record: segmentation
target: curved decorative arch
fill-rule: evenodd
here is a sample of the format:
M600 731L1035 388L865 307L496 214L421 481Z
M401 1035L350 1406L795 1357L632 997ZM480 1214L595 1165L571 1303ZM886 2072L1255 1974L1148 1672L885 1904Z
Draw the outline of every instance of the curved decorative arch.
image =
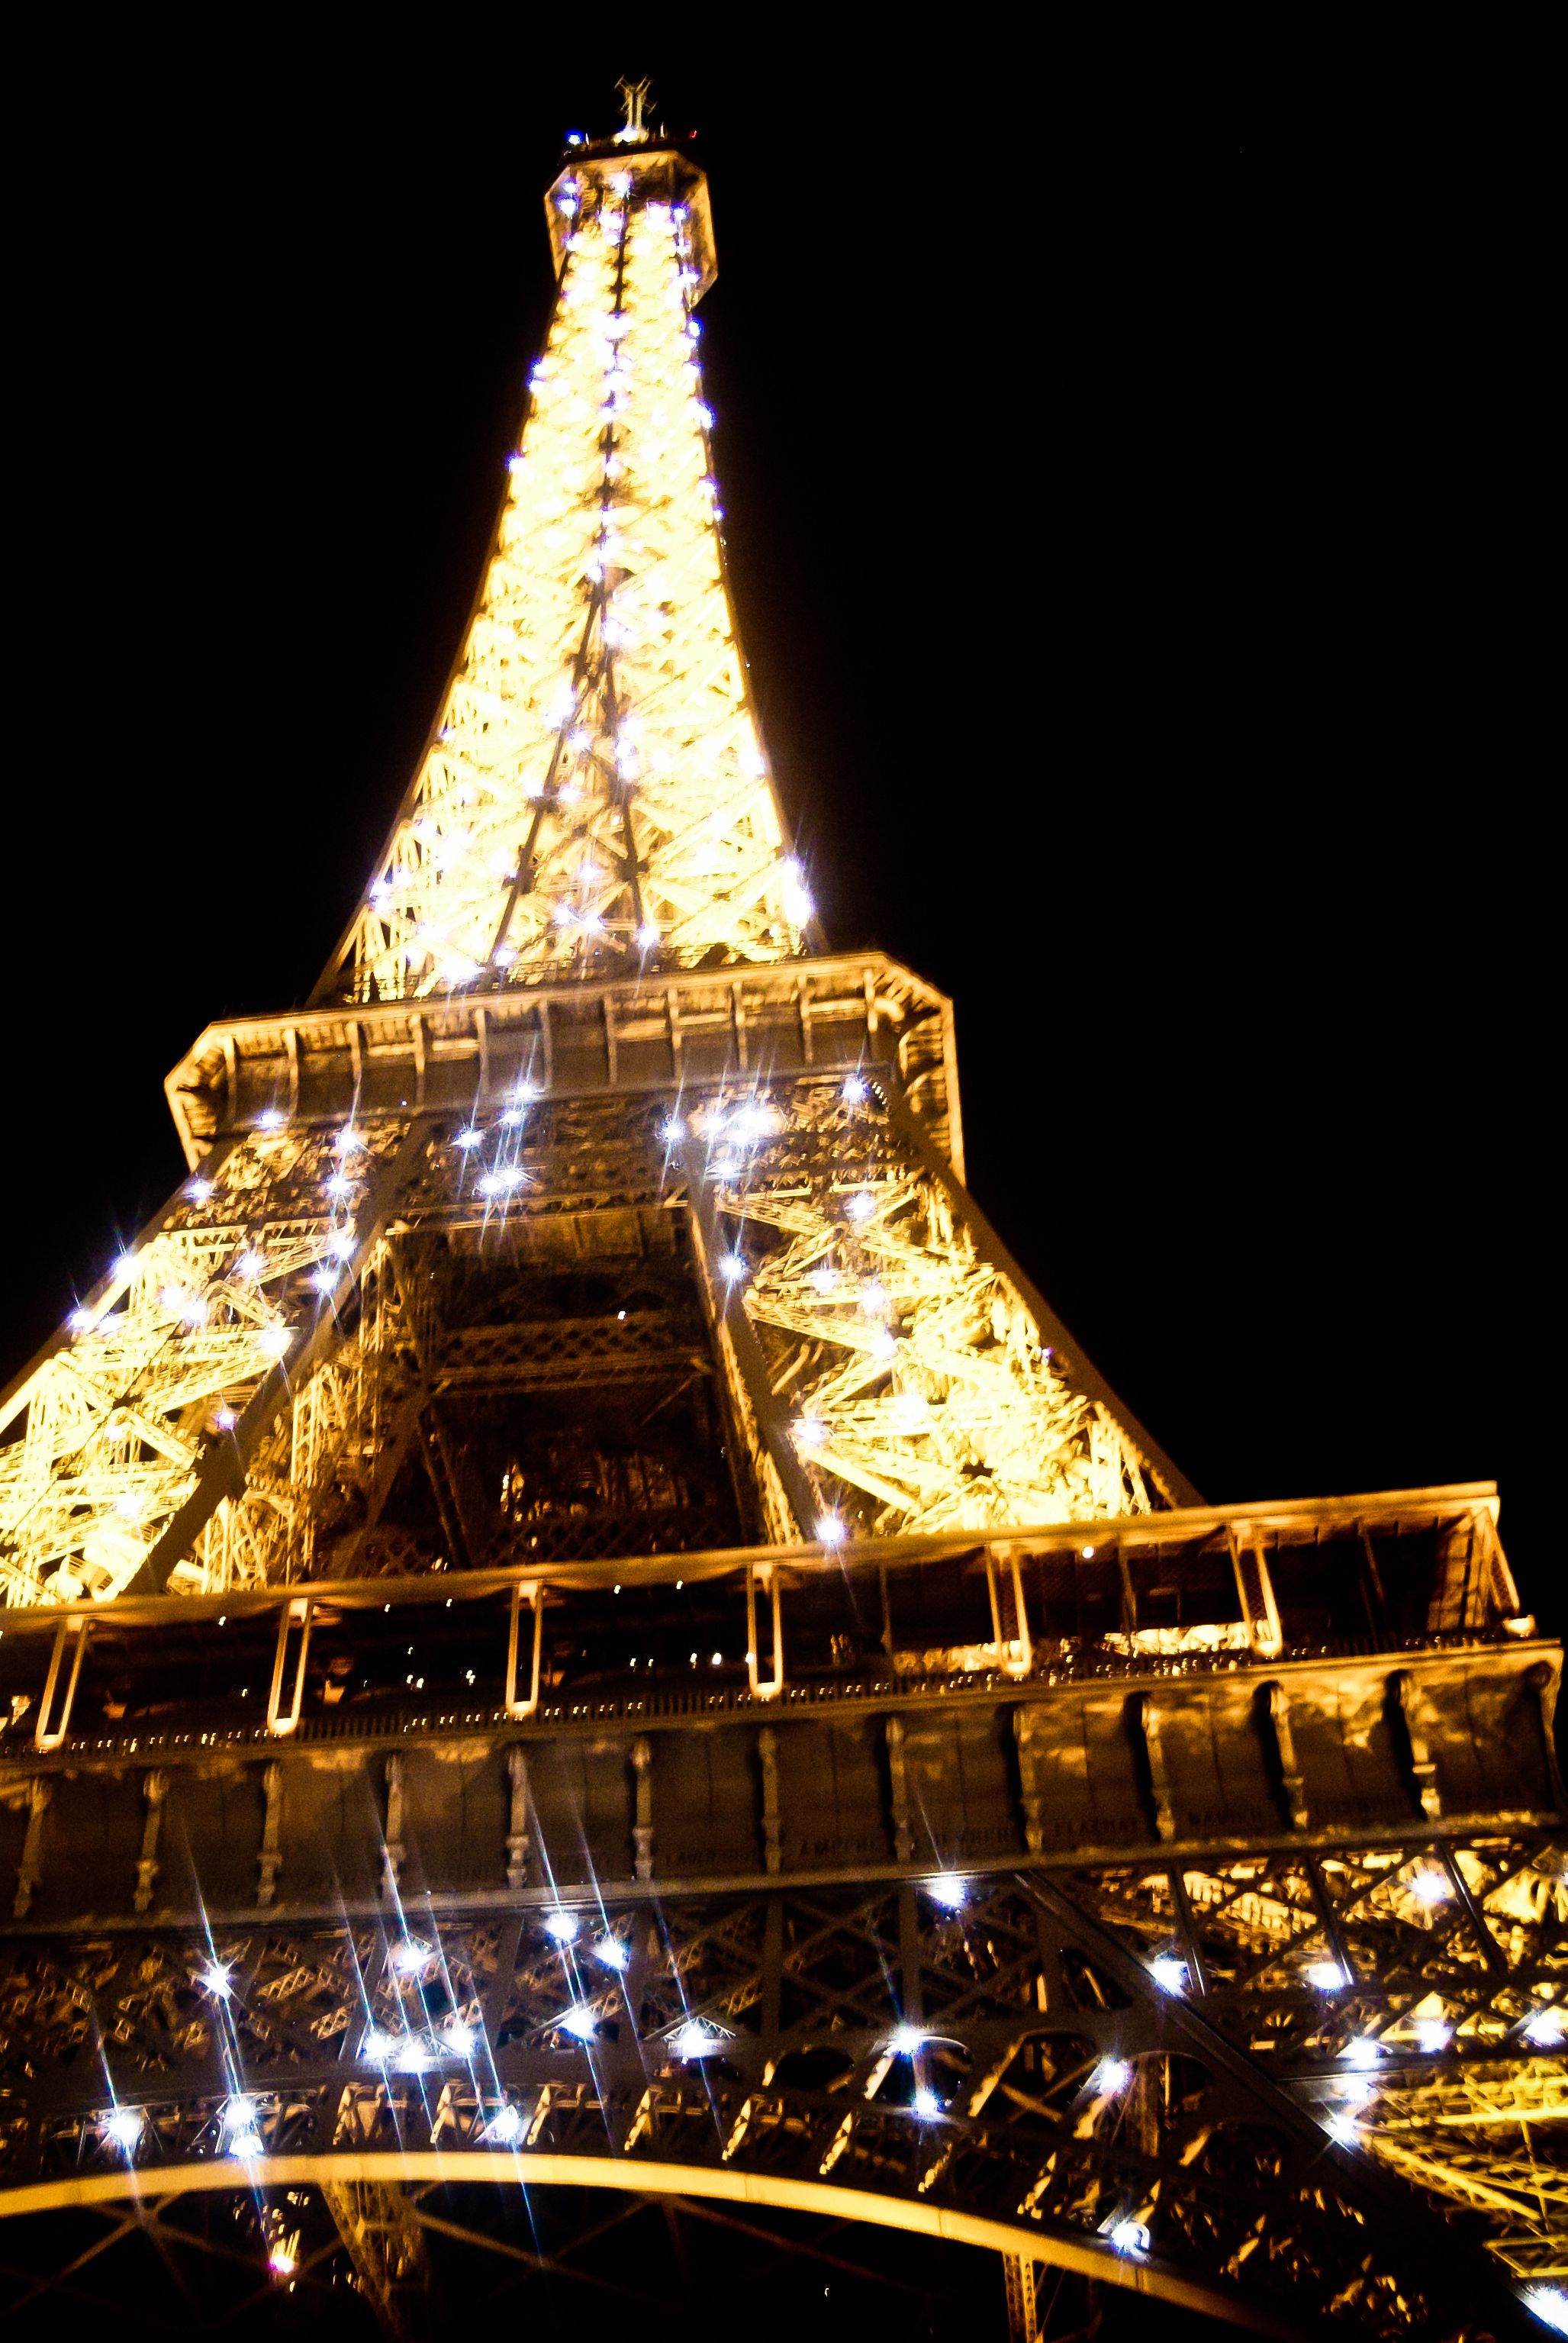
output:
M247 2192L347 2184L475 2183L527 2188L565 2185L655 2197L697 2197L820 2216L916 2234L1100 2278L1181 2308L1201 2311L1255 2333L1284 2338L1298 2337L1300 2328L1185 2273L1066 2237L1044 2235L1022 2222L1011 2224L968 2214L938 2204L769 2174L587 2155L484 2149L336 2152L262 2157L242 2167ZM236 2167L202 2161L56 2177L0 2191L0 2218L132 2200L155 2192L161 2197L236 2189Z

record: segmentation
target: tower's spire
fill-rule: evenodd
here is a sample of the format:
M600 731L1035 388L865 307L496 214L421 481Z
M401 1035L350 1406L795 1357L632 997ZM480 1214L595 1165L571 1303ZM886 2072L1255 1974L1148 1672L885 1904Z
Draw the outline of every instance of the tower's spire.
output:
M787 845L755 719L725 579L694 306L715 273L706 180L688 160L644 129L648 83L622 82L626 122L613 139L577 150L546 197L559 288L481 593L429 746L371 882L317 994L367 1001L673 967L779 960L803 950L812 909Z
M635 82L623 75L616 85L623 103L623 126L616 135L618 144L641 143L648 135L644 125L644 110L651 92L651 82L647 78Z

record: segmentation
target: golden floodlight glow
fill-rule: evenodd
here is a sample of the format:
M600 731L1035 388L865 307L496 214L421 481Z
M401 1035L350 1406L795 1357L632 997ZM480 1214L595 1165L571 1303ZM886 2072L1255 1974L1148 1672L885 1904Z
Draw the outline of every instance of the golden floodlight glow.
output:
M1018 1526L1048 1520L1114 1517L1150 1512L1153 1499L1138 1449L1110 1410L1068 1380L1012 1280L983 1257L937 1180L902 1151L876 1101L849 1096L849 1087L799 1102L781 1139L762 1139L749 1164L726 1165L716 1183L716 1208L736 1230L771 1233L753 1262L739 1252L724 1256L758 1335L769 1381L792 1393L794 1444L824 1500L850 1504L857 1535ZM809 1187L798 1172L802 1138L875 1182L845 1193L834 1182Z
M698 175L663 151L582 163L551 189L552 232L562 261L558 295L480 598L428 750L372 882L322 987L322 997L367 1001L670 967L774 961L802 952L812 911L799 867L789 854L749 699L725 580L693 304L711 271Z
M946 1012L822 959L802 870L789 850L753 712L727 591L694 307L715 271L706 179L684 156L629 127L623 137L569 161L546 198L559 289L479 598L423 762L315 1001L313 1031L351 1088L333 1109L297 1041L253 1091L233 1035L216 1044L226 1092L184 1189L0 1403L0 1594L9 1604L112 1599L134 1584L206 1593L297 1584L394 1535L380 1515L417 1403L437 1305L400 1271L393 1195L487 1235L538 1215L567 1142L525 1130L533 1096L580 1078L579 1033L561 998L625 988L626 1009L605 1008L604 1073L633 1081L653 1025L668 1036L670 1091L658 1119L701 1143L670 1138L658 1178L685 1183L729 1412L757 1490L757 1521L778 1544L1136 1515L1184 1489L1118 1401L1068 1359L940 1157L957 1132L948 1042L916 1029ZM802 1079L767 1080L766 992L785 983ZM742 1087L675 1111L721 1028ZM475 1080L446 1139L427 1117L471 1039ZM655 1174L640 1148L609 1184L624 1199ZM834 1071L851 1009L867 1061ZM901 1077L869 1079L890 1046ZM178 1114L194 1093L183 1073L170 1092Z
M0 1397L0 1603L6 1614L13 2112L0 2214L210 2187L235 2193L278 2290L306 2286L325 2258L303 2190L318 2189L366 2300L391 2328L428 2274L419 2189L441 2177L734 2197L962 2237L1003 2252L1014 2331L1035 2331L1037 2262L1102 2276L1276 2328L1285 2289L1427 2343L1452 2328L1449 2265L1474 2242L1551 2325L1564 2259L1568 1887L1552 1725L1560 1655L1520 1610L1487 1485L1211 1510L1095 1370L966 1192L950 1001L880 953L826 953L773 797L729 605L693 307L715 271L703 175L643 127L646 85L626 83L622 130L569 162L546 199L559 291L479 598L427 755L313 1004L209 1026L168 1080L188 1176ZM1437 2230L1430 2304L1382 2194L1407 2185L1475 2233ZM837 2084L786 2079L809 2030L845 2046ZM189 2039L173 2064L136 2012L172 2010ZM492 2063L541 2044L562 2088Z
M204 1453L226 1433L294 1343L286 1304L300 1286L320 1294L367 1183L397 1134L381 1129L345 1178L323 1133L260 1131L226 1153L214 1178L188 1182L135 1252L126 1254L0 1408L0 1597L11 1604L115 1596L133 1580L195 1486ZM206 1584L207 1565L187 1562L173 1581L176 1588ZM234 1562L221 1583L266 1575L262 1559L250 1573Z

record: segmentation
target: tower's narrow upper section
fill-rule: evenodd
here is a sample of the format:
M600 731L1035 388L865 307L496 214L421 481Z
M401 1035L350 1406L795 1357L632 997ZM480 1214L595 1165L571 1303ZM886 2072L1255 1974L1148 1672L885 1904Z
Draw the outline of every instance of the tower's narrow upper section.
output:
M558 297L481 591L435 731L383 855L316 997L368 1001L666 968L779 960L803 950L812 909L787 845L751 704L725 579L694 306L716 273L706 178L685 156L631 125L615 140L575 153L545 199L559 272Z

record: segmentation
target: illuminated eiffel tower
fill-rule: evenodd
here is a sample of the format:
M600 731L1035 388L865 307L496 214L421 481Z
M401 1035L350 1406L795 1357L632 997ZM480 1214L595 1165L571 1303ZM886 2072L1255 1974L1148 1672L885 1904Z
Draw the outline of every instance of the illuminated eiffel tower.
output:
M1330 2318L1380 2338L1501 2336L1564 2301L1568 1869L1551 1723L1562 1654L1521 1615L1487 1485L1247 1506L1207 1506L1091 1366L967 1195L950 1004L880 953L828 951L775 793L733 622L695 311L717 266L707 183L686 149L645 128L638 89L615 137L571 150L546 200L559 288L476 609L425 754L367 890L307 1009L211 1025L167 1082L191 1176L7 1392L1 1439L0 2269L17 2331L75 2298L231 2319L284 2289L410 2336L509 2277L523 2306L602 2304L647 2333L703 2317L721 2254L770 2255L779 2307L887 2286L980 2331L1038 2332L1042 2270L1101 2280L1284 2335Z

